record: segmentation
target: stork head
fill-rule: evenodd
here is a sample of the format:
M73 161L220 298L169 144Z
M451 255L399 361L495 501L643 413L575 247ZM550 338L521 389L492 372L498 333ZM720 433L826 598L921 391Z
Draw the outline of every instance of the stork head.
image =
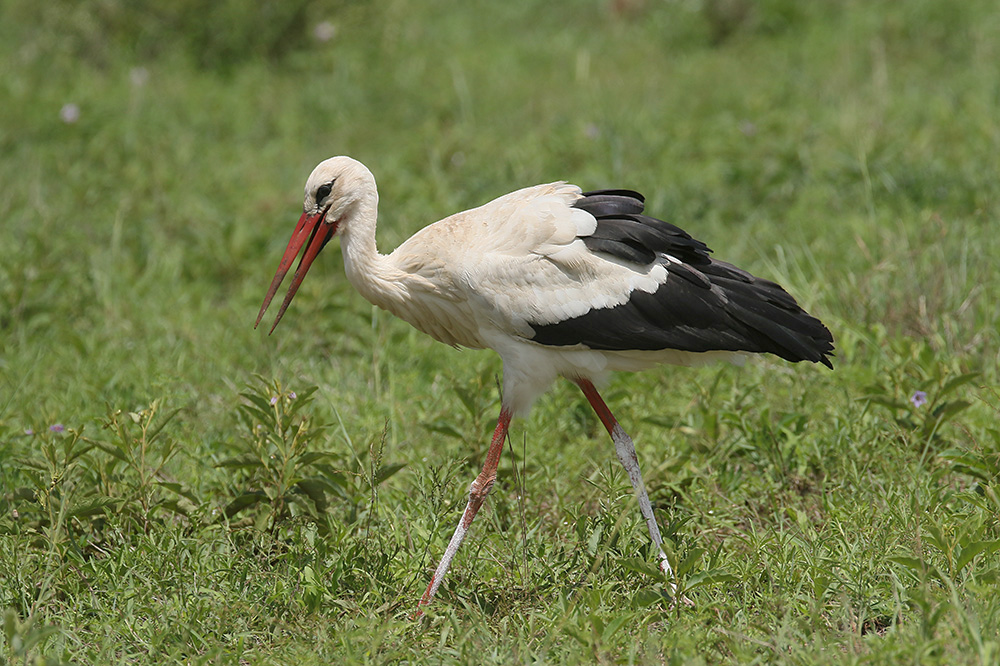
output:
M376 196L374 177L365 166L349 157L339 156L322 161L312 172L305 183L303 210L263 302L255 324L256 328L294 260L301 250L305 249L274 323L271 328L271 333L279 322L316 257L327 243L335 236L343 232L362 201Z

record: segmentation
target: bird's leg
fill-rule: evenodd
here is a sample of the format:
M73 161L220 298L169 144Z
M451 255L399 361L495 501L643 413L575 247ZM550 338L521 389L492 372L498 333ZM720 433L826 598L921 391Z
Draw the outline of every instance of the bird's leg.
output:
M590 380L579 378L574 380L579 386L611 436L615 446L617 456L626 470L639 504L640 510L646 522L650 538L659 551L660 569L670 582L674 577L671 566L663 549L662 540L642 477L634 445L631 439L615 418ZM671 588L675 588L672 581Z
M419 602L415 617L422 615L422 608L431 602L450 566L451 562L462 543L473 520L490 492L495 480L508 429L512 416L511 410L504 405L501 410L497 425L481 472L470 486L468 504L447 548L425 592Z

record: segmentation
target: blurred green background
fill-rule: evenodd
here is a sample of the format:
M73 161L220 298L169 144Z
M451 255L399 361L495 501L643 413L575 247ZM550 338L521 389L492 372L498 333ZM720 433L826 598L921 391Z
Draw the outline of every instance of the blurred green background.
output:
M5 657L13 663L389 663L997 663L1000 604L996 602L1000 460L998 357L1000 111L1000 12L993 1L606 0L585 2L153 2L0 1L0 599ZM427 223L532 183L566 179L587 188L628 187L645 193L649 212L684 227L726 260L781 283L833 330L839 350L834 373L767 360L744 368L665 369L616 379L605 397L637 442L652 497L694 607L675 608L663 583L647 570L647 540L609 442L573 387L559 385L514 432L489 509L464 549L428 622L407 620L464 502L496 417L498 360L491 353L451 351L368 305L343 279L339 251L326 251L275 335L253 330L253 319L300 209L303 180L317 161L348 153L372 169L381 188L380 246L385 253Z

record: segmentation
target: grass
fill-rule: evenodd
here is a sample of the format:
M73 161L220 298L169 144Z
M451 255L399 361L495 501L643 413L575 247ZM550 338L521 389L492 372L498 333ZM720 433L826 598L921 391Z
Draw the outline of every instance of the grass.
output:
M12 2L0 22L0 554L0 653L9 663L547 663L994 664L1000 657L1000 499L998 271L1000 20L991 2L736 1L584 3L571 12L552 3L262 3L257 13L227 2L206 15L197 4ZM650 493L692 607L671 607L623 472L599 423L572 385L559 384L514 431L499 482L425 622L409 618L458 517L497 416L495 355L447 349L365 303L341 277L339 253L327 252L274 337L252 329L252 321L295 218L305 176L316 162L338 152L362 159L380 179L380 246L389 249L426 223L526 184L564 178L590 188L625 186L647 193L649 211L680 223L726 259L783 284L833 329L838 348L835 372L765 360L744 368L665 369L615 379L604 396L636 440ZM331 20L334 39L316 40L312 27ZM78 105L76 122L59 120L66 104Z

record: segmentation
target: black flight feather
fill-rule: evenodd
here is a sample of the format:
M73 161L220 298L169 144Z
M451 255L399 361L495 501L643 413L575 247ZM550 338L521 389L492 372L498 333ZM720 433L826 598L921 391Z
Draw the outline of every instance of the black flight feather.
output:
M532 324L534 342L552 346L584 345L595 350L624 350L739 351L774 354L791 362L806 360L832 366L833 338L826 326L803 310L791 295L776 283L756 277L730 264L710 258L711 249L675 225L642 214L645 198L631 190L604 190L586 193L573 205L590 213L598 220L595 232L581 238L591 252L600 253L643 269L655 262L663 265L669 277L653 294L634 290L625 304L596 310L552 324Z

